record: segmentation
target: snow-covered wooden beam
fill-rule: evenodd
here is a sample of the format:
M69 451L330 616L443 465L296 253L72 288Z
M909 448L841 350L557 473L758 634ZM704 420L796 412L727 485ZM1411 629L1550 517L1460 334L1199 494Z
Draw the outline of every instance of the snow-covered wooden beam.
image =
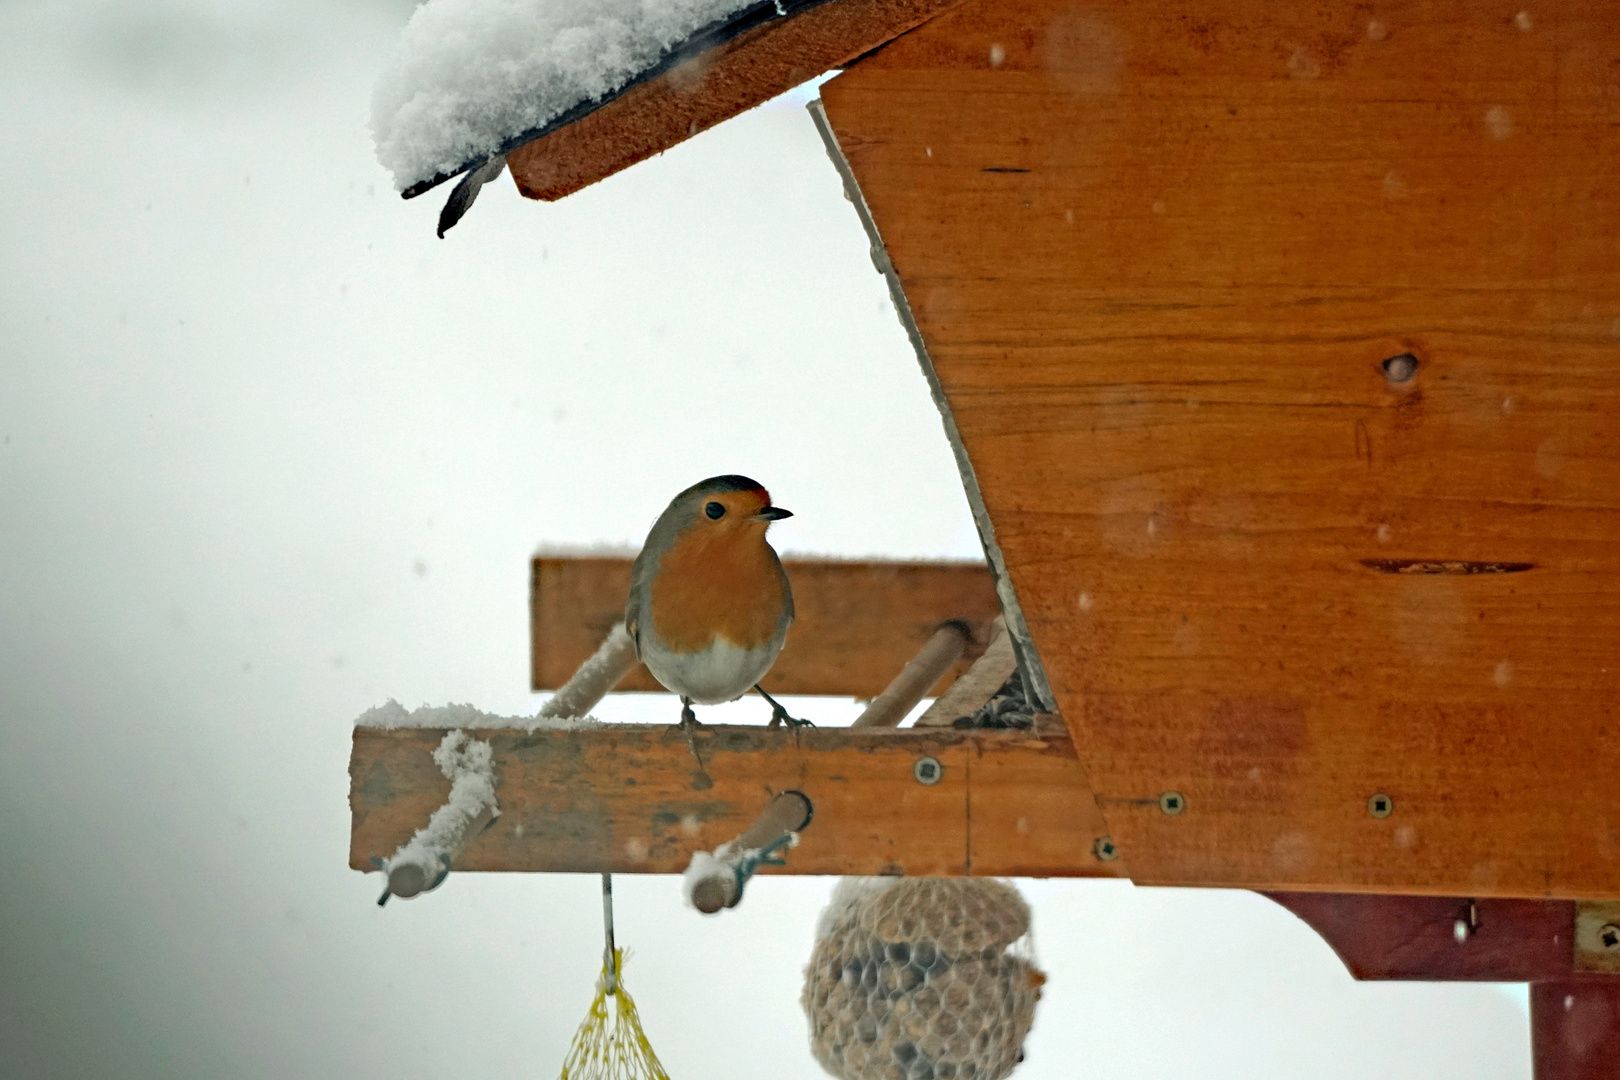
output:
M992 576L983 562L866 562L791 558L783 560L794 591L797 617L781 656L761 684L771 693L836 695L869 698L877 696L945 622L960 622L971 637L965 652L932 689L939 694L983 652L1000 609ZM632 560L628 557L569 557L542 555L533 560L531 583L532 687L539 691L563 685L600 645L611 626L622 619ZM616 686L620 690L664 691L639 663Z
M777 791L798 790L813 802L813 823L774 874L1123 876L1121 861L1101 861L1094 852L1105 828L1065 730L1050 717L1032 732L814 729L794 731L750 726L707 726L691 742L675 727L614 724L563 729L469 730L469 736L490 744L500 816L461 850L454 871L679 872L685 870L694 852L712 850L750 827ZM351 769L351 867L366 871L408 842L449 797L450 781L433 759L445 728L355 728Z
M786 17L772 19L728 39L717 41L666 71L638 83L512 151L506 159L519 191L531 199L556 200L663 151L698 133L878 47L960 2L956 0L831 0L806 7L775 5Z

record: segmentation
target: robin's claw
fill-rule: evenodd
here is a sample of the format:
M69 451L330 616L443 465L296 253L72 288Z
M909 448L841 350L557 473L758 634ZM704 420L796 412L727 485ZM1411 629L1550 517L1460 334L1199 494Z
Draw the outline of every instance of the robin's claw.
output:
M754 688L771 705L773 710L771 719L768 726L774 728L784 724L791 729L797 729L815 726L811 721L793 718L780 703L756 684Z
M689 698L681 697L682 705L681 718L678 726L689 734L702 726L701 722L697 720Z
M774 728L784 724L790 728L797 729L815 726L813 722L807 719L794 718L778 705L774 710L769 726Z

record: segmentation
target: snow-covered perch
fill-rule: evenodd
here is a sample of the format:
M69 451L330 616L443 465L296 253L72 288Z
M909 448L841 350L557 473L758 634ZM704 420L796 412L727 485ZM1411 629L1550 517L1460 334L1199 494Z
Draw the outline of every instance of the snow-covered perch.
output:
M389 883L378 902L382 906L390 896L410 898L437 887L444 879L462 848L486 829L499 814L495 791L497 785L490 744L470 738L462 727L516 729L572 729L597 725L588 714L636 662L633 645L621 622L614 626L601 646L533 718L491 716L465 704L420 708L410 713L393 700L360 716L356 726L389 729L411 727L453 727L434 752L434 762L453 784L447 802L389 860L377 860Z
M554 720L584 717L637 663L634 645L622 621L615 624L597 651L583 663L565 685L559 689L540 711L537 718Z
M389 884L377 903L382 906L392 894L406 899L437 887L448 873L456 855L468 841L483 831L499 815L495 794L495 781L490 743L471 739L462 729L448 731L433 755L435 762L452 783L448 801L433 814L427 826L419 831L382 866Z
M705 914L714 914L724 907L734 907L740 901L745 883L760 864L782 865L777 853L797 843L797 834L808 826L813 816L812 800L800 791L792 790L776 795L752 826L735 839L716 848L714 852L696 851L684 875L684 892L691 905Z

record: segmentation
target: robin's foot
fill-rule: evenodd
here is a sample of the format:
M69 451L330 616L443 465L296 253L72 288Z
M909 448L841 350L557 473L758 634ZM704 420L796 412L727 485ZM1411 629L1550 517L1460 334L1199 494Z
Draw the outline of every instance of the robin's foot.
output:
M703 725L698 721L692 708L690 699L683 696L681 719L676 728L684 733L691 753L700 770L704 768L703 762L697 744L696 734Z
M754 689L771 704L773 711L769 726L774 728L784 724L791 728L800 728L815 725L810 721L792 717L782 705L756 684Z

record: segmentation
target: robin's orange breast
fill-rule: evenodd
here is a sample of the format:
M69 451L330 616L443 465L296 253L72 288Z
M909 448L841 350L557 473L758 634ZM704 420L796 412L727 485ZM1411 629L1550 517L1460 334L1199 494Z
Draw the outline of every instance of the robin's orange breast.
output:
M650 585L649 605L653 631L668 649L678 652L697 652L707 649L718 636L743 649L756 649L776 635L785 606L785 588L776 556L764 539L764 530L751 528L717 535L708 530L690 529L680 535L662 556Z

